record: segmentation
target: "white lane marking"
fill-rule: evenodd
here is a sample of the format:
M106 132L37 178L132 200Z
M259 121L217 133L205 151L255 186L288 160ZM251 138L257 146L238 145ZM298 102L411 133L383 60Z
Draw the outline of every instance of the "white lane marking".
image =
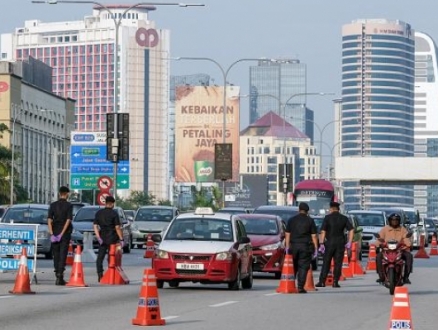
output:
M64 288L64 290L68 290L83 289L88 289L91 287L86 286L88 287L68 287Z
M280 295L280 293L271 293L267 294L263 294L266 296L269 296Z
M167 320L174 319L179 317L181 316L165 316L167 317L163 317L163 319Z
M0 296L0 300L1 299L13 298L15 296Z
M239 301L226 301L228 302L218 303L220 304L209 305L209 307L220 307L236 303Z

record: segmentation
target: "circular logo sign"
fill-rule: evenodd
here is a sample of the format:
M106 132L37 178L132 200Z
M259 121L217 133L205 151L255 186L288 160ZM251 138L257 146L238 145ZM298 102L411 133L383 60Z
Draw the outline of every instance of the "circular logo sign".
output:
M97 182L98 188L102 191L108 191L112 188L113 184L113 182L111 178L107 176L102 176L101 178L100 176Z
M109 195L109 193L107 192L100 192L97 196L97 201L99 205L104 205L106 204L105 200Z
M9 88L9 84L6 82L2 82L4 81L0 82L0 92L6 92Z
M142 47L146 47L151 48L157 46L159 41L159 37L157 32L155 29L151 29L139 28L136 32L135 38L138 45Z

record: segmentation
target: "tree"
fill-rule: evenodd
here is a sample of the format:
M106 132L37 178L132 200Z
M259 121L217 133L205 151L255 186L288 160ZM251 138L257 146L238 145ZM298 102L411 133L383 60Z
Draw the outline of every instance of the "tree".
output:
M201 207L210 207L215 210L219 208L216 206L220 204L217 203L216 197L218 193L215 189L216 188L217 190L217 187L203 187L202 186L200 190L197 190L196 186L191 186L192 195L194 199L193 203L191 204L192 208ZM219 195L220 197L220 193L219 191Z
M154 195L150 192L149 193L142 191L132 191L129 197L128 199L127 197L127 202L130 202L134 208L132 209L137 209L141 206L150 205L155 205L156 203L156 196Z
M159 200L158 203L158 205L163 206L173 206L171 201L169 200Z

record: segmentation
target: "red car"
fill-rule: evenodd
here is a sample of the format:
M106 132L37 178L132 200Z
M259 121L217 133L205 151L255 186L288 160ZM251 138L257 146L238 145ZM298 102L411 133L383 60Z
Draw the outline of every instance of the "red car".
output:
M253 271L271 273L275 273L275 278L279 279L281 275L285 251L284 239L285 237L285 225L279 216L264 214L241 214L237 216L242 220L245 227L246 232L251 241L253 252Z

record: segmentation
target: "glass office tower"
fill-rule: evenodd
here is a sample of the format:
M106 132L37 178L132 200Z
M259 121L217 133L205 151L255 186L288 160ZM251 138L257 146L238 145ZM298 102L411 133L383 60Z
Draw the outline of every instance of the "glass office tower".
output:
M415 74L415 47L414 34L409 24L401 21L391 21L383 19L358 20L343 26L342 33L342 67L341 156L358 157L414 157L414 96ZM362 185L357 181L343 181L345 209L356 209L389 206L414 206L414 193L413 186L403 185ZM402 166L402 158L399 163L395 163L394 166Z

